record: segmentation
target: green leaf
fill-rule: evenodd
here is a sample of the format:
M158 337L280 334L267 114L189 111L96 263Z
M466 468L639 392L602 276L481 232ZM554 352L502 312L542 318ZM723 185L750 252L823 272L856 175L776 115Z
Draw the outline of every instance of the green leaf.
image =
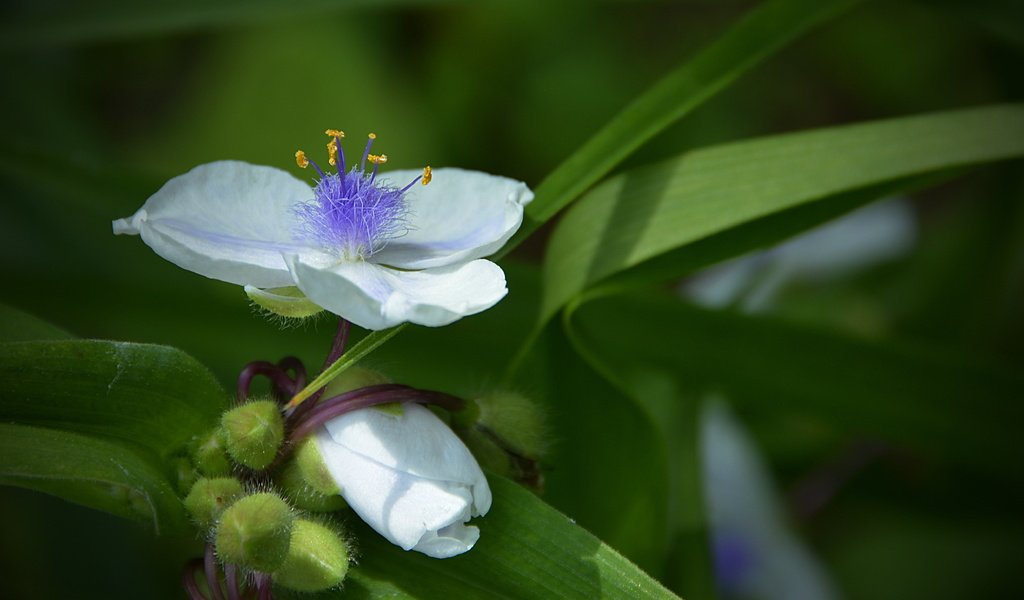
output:
M481 530L480 540L471 551L454 558L438 560L413 552L402 551L360 522L351 527L361 546L359 563L350 572L344 593L335 592L319 594L318 598L340 597L373 598L381 597L542 599L573 598L675 598L668 590L591 534L523 488L503 478L492 476L489 480L494 497L492 509L485 517L472 520Z
M564 313L563 327L576 352L606 381L614 386L630 401L645 412L654 430L650 433L667 449L668 511L666 528L671 538L666 567L661 580L674 591L686 597L714 599L716 595L709 527L706 514L700 426L703 401L700 393L684 393L679 383L663 372L642 364L631 365L629 370L618 369L619 365L604 362L601 352L594 352L572 325L573 309Z
M68 339L74 336L60 328L34 316L12 307L0 303L0 341L5 342L40 340L52 340Z
M227 395L205 367L178 349L155 345L89 340L17 342L0 344L0 377L5 383L0 390L0 420L128 440L164 456L178 450L193 435L212 426L225 406Z
M741 75L804 33L841 13L860 0L770 0L761 4L725 34L691 60L669 74L615 117L545 179L536 190L536 198L527 208L523 227L500 254L505 255L535 230L604 176L644 143L735 81Z
M673 298L651 294L593 299L580 305L567 318L581 344L626 380L643 377L653 369L671 375L683 391L722 391L741 411L774 417L798 415L840 434L877 437L927 454L937 460L964 466L1002 479L1024 475L1015 461L1013 449L1024 409L1016 399L1024 385L1024 377L991 360L904 343L868 341L766 319L698 309Z
M273 22L292 17L309 16L357 7L380 5L380 1L354 0L341 4L333 0L315 0L299 3L282 3L275 0L179 0L175 2L131 2L124 0L107 0L102 2L74 3L55 11L53 7L21 9L20 14L9 9L0 32L0 48L66 44L221 27L264 22ZM412 5L436 3L436 0L392 0L388 5Z
M135 520L147 521L158 535L184 531L188 525L181 503L161 466L159 458L144 451L121 443L73 433L13 424L0 424L0 484L17 486L48 493L85 506Z
M848 194L890 182L908 184L920 177L956 168L1024 155L1024 107L1011 105L939 113L769 137L707 148L612 178L588 194L568 212L553 235L546 258L544 310L545 320L575 295L616 274L741 225L778 214L802 205L828 199L849 201ZM749 249L742 239L731 238L738 252ZM658 277L668 274L659 268Z

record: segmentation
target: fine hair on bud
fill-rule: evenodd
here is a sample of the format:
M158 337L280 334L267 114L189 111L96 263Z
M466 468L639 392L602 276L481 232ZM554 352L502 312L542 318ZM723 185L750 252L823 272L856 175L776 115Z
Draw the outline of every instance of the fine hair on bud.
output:
M222 433L227 451L233 460L239 464L255 470L261 470L270 465L276 457L284 438L284 422L278 405L275 401L267 399L252 401L225 412L222 417L221 424Z
M260 492L238 499L222 513L214 535L215 549L224 563L234 563L251 570L268 573L274 572L283 564L288 552L295 515L293 509L279 495L268 492Z
M223 512L235 499L243 495L244 491L240 481L231 477L224 477L220 478L201 478L197 480L184 500L183 504L197 525L202 528L212 527Z
M307 438L298 443L290 459L275 477L275 482L293 505L300 510L315 512L332 512L344 509L347 505L340 494L340 490L327 469L312 438Z
M341 530L329 523L300 517L294 521L287 556L278 570L273 573L273 579L276 584L299 592L317 592L340 586L347 574L351 557L346 538Z

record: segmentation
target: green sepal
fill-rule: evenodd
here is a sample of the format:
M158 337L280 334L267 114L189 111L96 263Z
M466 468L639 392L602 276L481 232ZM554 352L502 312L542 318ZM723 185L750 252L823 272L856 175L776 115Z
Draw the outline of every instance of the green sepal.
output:
M247 285L243 288L250 300L256 305L269 312L282 317L299 319L311 317L321 313L324 309L311 301L297 287L287 287L263 289Z

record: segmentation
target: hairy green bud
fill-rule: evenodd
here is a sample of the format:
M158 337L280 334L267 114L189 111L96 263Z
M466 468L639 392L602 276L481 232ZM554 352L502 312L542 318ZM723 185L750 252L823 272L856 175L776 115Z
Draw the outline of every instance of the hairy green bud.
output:
M190 449L192 460L198 471L208 477L216 477L227 476L231 474L231 465L227 455L221 429L217 427L206 434L195 439Z
M466 402L466 408L453 415L453 426L483 466L537 488L542 487L542 477L537 464L546 449L545 430L542 413L534 403L524 396L510 392L494 392Z
M200 527L205 528L213 526L227 506L231 504L233 500L243 494L243 489L241 484L236 478L225 477L221 478L201 478L192 486L191 490L183 502L186 509Z
M265 468L271 464L276 456L284 437L284 424L278 404L271 400L261 400L248 403L228 411L222 417L222 431L228 454L238 463L249 468L259 470Z
M287 556L283 564L272 576L277 584L297 591L308 592L322 591L339 585L345 578L349 565L349 554L345 543L341 536L324 525L298 518L294 524Z
M186 494L192 487L197 480L199 475L191 459L183 456L172 457L171 461L175 486L179 495Z
M314 512L330 512L340 510L348 506L340 495L340 490L328 471L313 438L305 438L296 448L292 457L276 480L278 485L296 508Z
M248 569L270 573L278 569L287 558L294 519L293 510L281 497L272 493L258 493L238 499L222 513L215 535L216 551L224 562L238 564Z

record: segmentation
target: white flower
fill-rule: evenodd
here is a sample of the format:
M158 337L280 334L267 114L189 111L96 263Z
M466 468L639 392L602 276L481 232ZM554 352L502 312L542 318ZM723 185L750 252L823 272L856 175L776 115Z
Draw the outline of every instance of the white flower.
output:
M314 188L280 169L227 160L202 165L165 183L133 216L113 222L114 234L138 234L157 254L184 268L214 279L257 288L298 287L312 302L367 329L385 329L406 321L429 326L442 326L495 305L507 292L502 269L483 258L495 252L515 233L522 221L523 207L534 197L525 184L511 179L458 169L391 172L377 176L377 168L387 157L369 154L369 142L360 164L345 172L344 154L331 153L342 162L338 173L325 172L298 152L299 165L312 163L319 175ZM367 160L373 163L372 171L365 169Z
M723 402L715 400L704 410L701 426L701 449L704 479L704 492L711 532L717 582L721 596L743 600L765 600L773 598L800 600L833 600L839 596L825 569L788 526L784 508L778 498L768 472L754 444Z
M770 249L753 253L717 264L700 272L685 283L681 291L699 305L715 309L736 305L745 313L768 313L775 307L778 296L794 283L812 283L841 278L908 254L913 248L917 235L917 222L912 206L904 200L894 199L869 205L806 232Z
M447 425L425 407L410 403L397 410L370 408L346 413L327 422L314 436L325 464L348 504L367 524L394 544L406 550L415 550L435 558L446 558L466 552L473 547L480 535L479 528L464 525L471 517L485 514L491 506L491 493L485 477L471 453Z

